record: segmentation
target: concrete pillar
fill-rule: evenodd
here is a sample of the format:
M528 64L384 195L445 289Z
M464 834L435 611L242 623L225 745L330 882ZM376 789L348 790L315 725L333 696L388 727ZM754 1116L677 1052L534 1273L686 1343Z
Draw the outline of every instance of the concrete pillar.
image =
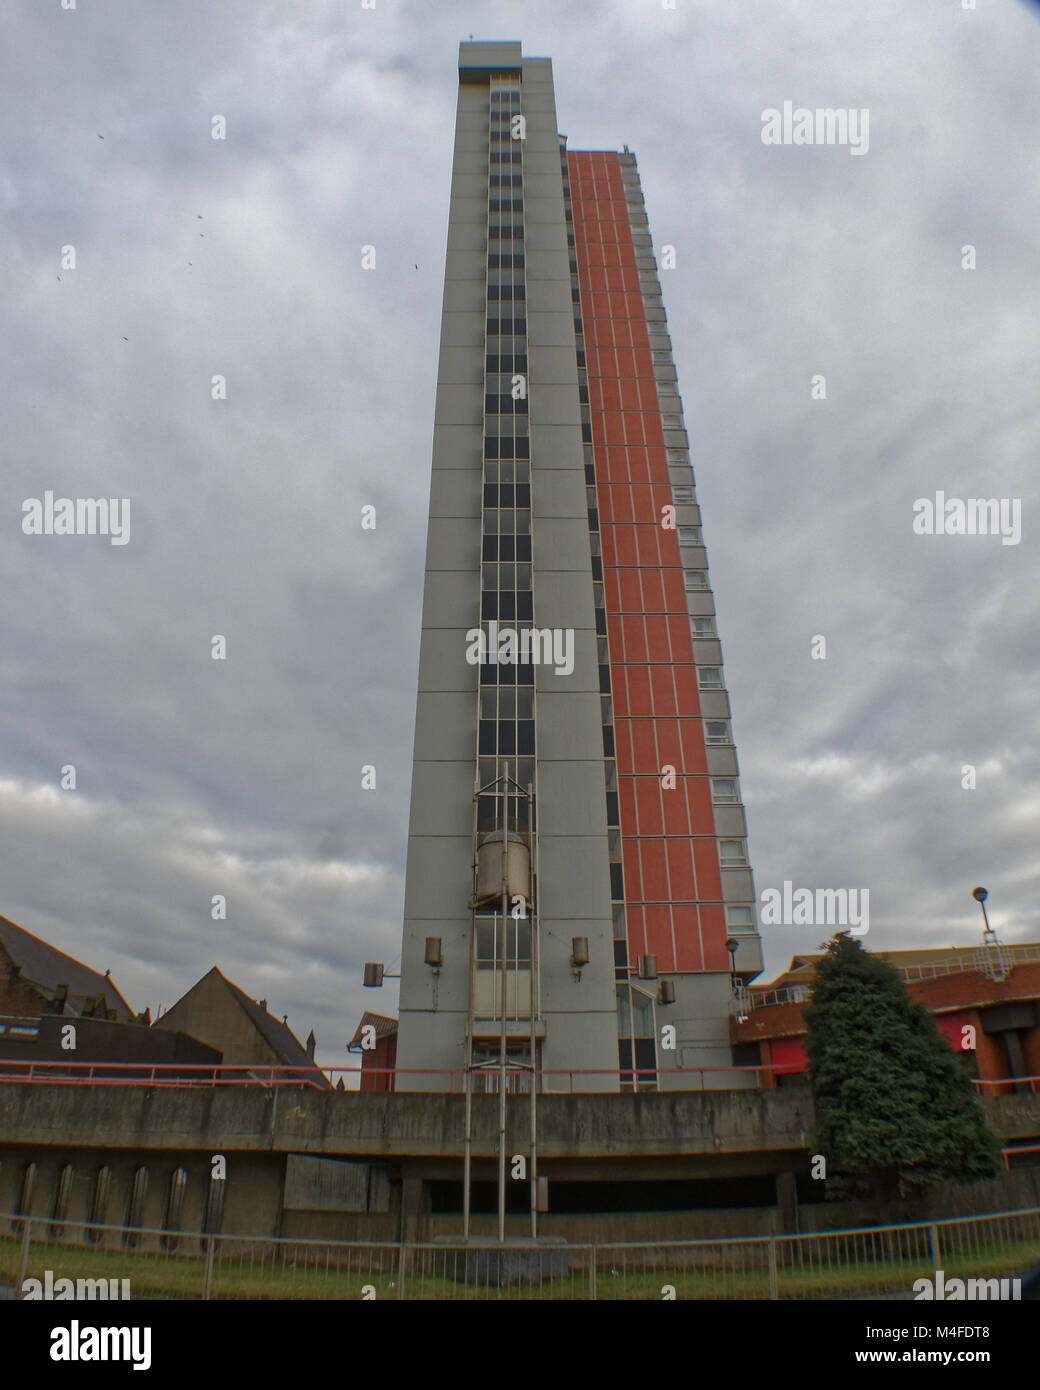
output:
M425 1213L425 1199L424 1184L421 1177L413 1177L405 1175L401 1183L401 1239L410 1243L423 1239L422 1224Z
M798 1207L795 1174L791 1172L780 1172L776 1176L777 1210L781 1234L796 1233L798 1229Z

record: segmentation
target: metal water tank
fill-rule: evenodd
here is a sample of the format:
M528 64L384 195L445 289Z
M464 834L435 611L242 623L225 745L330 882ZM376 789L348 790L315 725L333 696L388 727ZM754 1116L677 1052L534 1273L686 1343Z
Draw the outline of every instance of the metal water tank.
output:
M530 899L530 851L523 837L519 833L496 830L483 835L478 842L476 902L481 903L500 898L502 893L503 843L505 839L506 881L509 900L521 895L525 900Z

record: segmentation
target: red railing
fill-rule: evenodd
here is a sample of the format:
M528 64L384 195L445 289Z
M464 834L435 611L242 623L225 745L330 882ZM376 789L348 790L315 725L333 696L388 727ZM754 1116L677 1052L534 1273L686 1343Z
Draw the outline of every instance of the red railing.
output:
M276 1086L308 1087L322 1091L349 1077L389 1077L397 1090L414 1090L407 1086L407 1077L447 1077L449 1094L466 1089L466 1072L461 1068L391 1068L384 1066L339 1066L309 1069L295 1066L200 1066L177 1062L36 1062L6 1061L0 1058L0 1080L39 1086L58 1084L73 1086L258 1086L268 1090ZM678 1076L696 1077L700 1084L690 1090L704 1090L706 1078L755 1076L755 1087L762 1088L763 1077L804 1075L804 1069L789 1066L698 1066L662 1069L576 1068L539 1070L542 1094L568 1094L585 1090L573 1083L582 1077L611 1077L630 1087L634 1077L642 1091ZM1009 1090L1040 1091L1040 1076L1008 1076L1000 1077L975 1077L972 1082L979 1094L1005 1094ZM487 1067L482 1074L494 1085L499 1069ZM525 1077L529 1074L524 1068L519 1074ZM518 1069L506 1067L510 1075Z
M34 1084L121 1085L191 1087L234 1086L272 1088L276 1086L292 1086L323 1090L334 1086L339 1079L388 1077L399 1091L428 1090L429 1086L408 1087L407 1077L447 1078L447 1092L453 1093L465 1090L465 1069L346 1067L303 1068L295 1066L152 1064L145 1063L0 1060L0 1081ZM542 1079L541 1094L582 1092L585 1088L575 1085L575 1078L609 1077L631 1087L634 1077L640 1090L657 1088L662 1080L682 1076L698 1078L700 1085L692 1089L705 1089L705 1080L728 1076L739 1078L754 1077L754 1087L763 1088L763 1077L804 1074L803 1067L760 1065L749 1067L721 1067L650 1069L544 1069L536 1074ZM1033 1093L1040 1092L1040 1076L972 1079L978 1094L1001 1094L1026 1088ZM484 1069L483 1076L496 1085L497 1068ZM530 1073L523 1069L517 1075L526 1078ZM509 1075L518 1069L506 1066Z
M0 1080L30 1084L77 1084L215 1087L225 1085L270 1087L282 1085L327 1089L341 1077L391 1077L395 1083L409 1077L448 1077L448 1092L464 1091L465 1069L346 1067L316 1067L312 1072L298 1066L151 1064L144 1063L0 1060ZM704 1077L719 1074L742 1076L755 1075L755 1085L761 1087L763 1073L792 1074L799 1068L761 1065L756 1067L718 1067L663 1069L540 1069L544 1093L567 1093L575 1090L574 1078L603 1076L620 1079L630 1085L634 1075L641 1087L653 1085L663 1073L670 1077L679 1074L699 1077L703 1087ZM498 1076L498 1068L482 1068L482 1075L493 1082ZM566 1085L553 1084L551 1078L567 1078ZM507 1065L507 1075L518 1070ZM406 1083L397 1089L408 1090ZM519 1074L530 1075L525 1068Z

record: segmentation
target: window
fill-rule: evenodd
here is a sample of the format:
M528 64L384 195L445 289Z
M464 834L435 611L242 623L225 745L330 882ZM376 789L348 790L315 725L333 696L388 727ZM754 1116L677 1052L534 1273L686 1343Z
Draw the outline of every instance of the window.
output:
M723 745L732 743L732 739L728 721L705 721L705 741L707 745Z
M684 485L677 485L672 488L674 501L677 505L690 504L694 504L694 488Z
M703 690L719 690L725 688L724 684L722 668L708 666L697 667L698 687Z
M726 927L738 931L753 932L755 927L754 914L754 909L750 906L726 906L725 911Z
M668 466L679 467L690 467L690 455L688 449L672 448L666 448L666 455Z
M720 804L733 804L739 802L736 780L731 778L711 778L712 802Z
M478 970L501 970L502 964L501 950L502 934L501 916L478 915L476 922L476 966ZM506 938L508 958L506 962L507 969L529 970L531 965L531 922L508 917Z
M684 577L685 589L688 591L699 591L706 590L710 587L707 571L701 570L684 570Z
M693 617L691 621L691 632L694 639L717 638L714 617Z
M746 865L747 857L746 842L742 840L720 840L719 844L720 866Z
M698 526L678 526L678 537L680 546L699 546L703 544L702 539L701 528Z
M610 872L611 892L611 899L618 902L624 898L623 879L623 872L621 863L611 863L609 867Z
M683 429L683 418L681 414L669 413L662 413L662 425L665 430L679 430Z
M612 906L613 935L615 940L623 940L627 942L627 933L624 904L616 901Z
M656 1064L656 1024L653 998L633 986L620 984L616 987L619 1042L620 1085L622 1090L657 1090Z

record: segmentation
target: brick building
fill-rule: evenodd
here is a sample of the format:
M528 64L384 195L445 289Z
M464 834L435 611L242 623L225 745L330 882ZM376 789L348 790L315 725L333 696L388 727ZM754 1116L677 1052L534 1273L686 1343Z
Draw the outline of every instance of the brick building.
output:
M398 1023L396 1019L366 1011L363 1016L348 1046L347 1051L361 1055L360 1091L391 1091L395 1089L395 1078L384 1070L396 1067ZM374 1046L365 1046L365 1029L373 1028Z
M1040 943L877 952L898 970L912 997L930 1010L940 1030L956 1051L972 1053L974 1074L981 1080L1005 1083L981 1088L985 1094L997 1095L1017 1089L1009 1078L1037 1078L1040 1070ZM816 967L823 954L795 955L788 970L771 983L738 992L741 1012L730 1021L735 1064L773 1068L762 1075L762 1085L773 1086L806 1070L805 1027L801 1006L808 1002Z
M132 1010L106 971L103 975L45 942L4 917L0 917L0 1015L32 1017L54 1013L127 1022L135 1018Z

